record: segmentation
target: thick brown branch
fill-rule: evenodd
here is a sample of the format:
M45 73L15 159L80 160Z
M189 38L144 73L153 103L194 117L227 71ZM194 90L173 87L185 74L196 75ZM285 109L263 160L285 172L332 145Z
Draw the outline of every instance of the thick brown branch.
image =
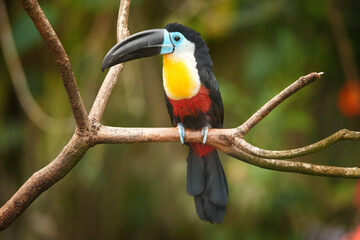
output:
M236 129L210 129L209 131L207 143L217 148L223 152L240 160L259 167L273 170L299 173L312 175L340 177L347 178L360 178L360 168L350 168L316 165L308 163L287 161L276 159L270 159L260 158L249 154L243 151L243 148L238 148L235 143L239 139L235 137ZM129 143L152 142L177 142L179 139L177 128L124 128L103 126L99 126L98 131L93 140L93 144L104 143ZM201 142L201 131L186 130L185 137L185 141L192 142ZM350 139L354 140L360 138L360 132L349 132L345 130L339 131L342 135L341 140Z
M180 142L180 140L177 128L132 128L112 127L99 125L98 131L92 140L93 144L106 143L134 143L157 142ZM221 144L225 144L231 136L236 133L236 129L210 129L208 133L207 144L214 145ZM201 142L201 132L197 130L186 129L185 134L185 142Z
M24 9L30 17L44 41L48 47L55 60L56 65L59 71L74 115L77 126L80 131L84 130L90 126L90 122L88 118L87 113L78 89L74 74L71 67L69 58L56 34L41 8L36 0L20 0L21 3Z
M296 92L302 88L312 83L319 78L324 73L311 73L305 76L300 77L299 79L289 86L282 91L269 101L256 112L245 122L242 125L238 127L239 136L242 137L246 134L259 122L269 114L272 110L289 97Z
M94 123L99 123L102 117L109 98L112 91L115 86L125 64L118 64L120 65L113 66L108 72L98 93L95 100L90 112L89 117ZM128 22L129 9L131 0L123 0L120 5L117 24L117 40L118 42L126 38L129 34L128 26L127 22Z
M83 156L90 146L85 140L86 139L75 134L57 157L48 165L32 175L22 186L0 209L0 231L8 227L18 216L22 214L31 203L43 192L49 188L65 176L76 164Z
M313 144L303 147L294 149L277 151L271 150L265 150L252 145L242 138L235 138L234 144L240 149L252 155L259 157L270 159L287 159L299 157L311 154L320 151L341 140L355 140L360 141L360 132L350 131L346 129L342 129L328 137L317 142Z
M60 42L38 3L34 0L21 0L22 4L24 8L32 19L39 32L50 49L55 59L58 68L62 77L74 115L77 123L78 129L69 142L57 157L48 165L31 176L23 185L0 209L0 231L10 226L13 221L24 212L29 205L42 193L65 176L73 168L86 152L90 146L90 137L96 135L96 128L90 126L90 122L78 90L74 75L72 71L68 57ZM125 5L124 10L120 13L127 17L122 18L121 24L127 25L127 19L129 7ZM131 2L125 0L128 4ZM122 6L125 4L122 1Z

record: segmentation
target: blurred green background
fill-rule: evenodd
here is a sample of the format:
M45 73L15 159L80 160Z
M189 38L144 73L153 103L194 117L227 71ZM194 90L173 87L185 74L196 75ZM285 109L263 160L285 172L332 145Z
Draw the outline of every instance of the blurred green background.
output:
M356 180L319 177L271 171L252 166L222 154L221 157L229 184L229 201L224 222L218 226L203 222L197 217L193 200L186 192L186 162L187 148L178 143L152 144L99 145L91 149L74 169L62 180L40 196L9 228L0 233L0 239L249 239L333 239L355 228L359 221L355 200ZM213 70L218 79L225 107L225 127L237 127L274 95L303 75L314 71L325 72L323 78L302 90L283 103L249 133L246 138L251 144L268 149L285 149L298 147L315 142L342 128L360 130L360 113L357 105L351 102L355 87L346 88L346 82L359 83L358 72L360 53L360 23L359 18L360 2L355 0L344 1L242 0L170 0L166 1L132 0L129 23L131 33L152 28L162 28L169 22L176 21L198 30L207 43L214 63ZM56 157L73 133L74 123L64 89L52 57L19 2L7 0L6 4L15 41L27 79L30 91L42 109L52 117L45 122L55 131L39 127L25 114L18 101L2 51L0 58L0 205L4 204L29 177ZM116 21L119 1L58 0L54 1L39 1L68 53L86 106L89 110L105 75L101 70L102 59L115 42ZM128 62L111 96L102 121L105 125L154 127L171 126L164 102L161 76L162 68L161 56ZM346 141L337 144L323 151L301 159L312 163L342 166L359 166L360 154L359 142ZM348 48L352 54L346 57Z

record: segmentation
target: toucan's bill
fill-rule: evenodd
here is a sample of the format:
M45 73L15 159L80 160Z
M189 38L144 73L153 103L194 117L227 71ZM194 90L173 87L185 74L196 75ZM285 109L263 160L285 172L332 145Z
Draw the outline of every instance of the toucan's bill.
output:
M171 41L169 32L165 29L154 29L152 30L148 30L137 33L118 43L107 53L103 61L102 66L102 71L120 63L140 58L148 57L160 54L165 54L174 52L174 45Z

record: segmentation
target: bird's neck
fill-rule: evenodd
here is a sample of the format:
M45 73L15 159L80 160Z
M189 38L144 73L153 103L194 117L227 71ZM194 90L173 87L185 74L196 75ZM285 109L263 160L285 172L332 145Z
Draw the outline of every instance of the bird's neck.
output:
M196 65L196 61L194 55L189 55L177 56L173 54L167 54L163 56L163 85L167 96L171 99L176 100L187 99L191 98L196 95L199 91L201 84L200 79Z

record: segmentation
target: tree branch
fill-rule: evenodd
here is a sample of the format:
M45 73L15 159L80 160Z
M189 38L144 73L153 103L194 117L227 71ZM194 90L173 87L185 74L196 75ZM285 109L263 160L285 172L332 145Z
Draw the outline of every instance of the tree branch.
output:
M91 141L93 145L97 144L106 143L145 143L156 142L160 143L165 142L179 142L180 140L177 128L132 128L112 127L100 125L99 124L97 133L93 137ZM227 140L236 133L236 129L209 129L207 140L207 144L216 146L219 144L226 144ZM185 129L185 142L202 142L201 132L197 130Z
M74 167L87 151L89 147L84 137L79 137L78 135L74 134L72 138L56 158L49 164L32 175L21 187L0 209L0 231L10 226L12 222L24 212L27 208L41 193L45 191L61 179Z
M123 71L124 64L120 64L110 68L105 78L96 98L90 112L89 117L94 123L99 123L102 117L109 98L111 93L113 89L116 84L121 72ZM129 8L130 6L131 0L126 1L121 1L119 9L117 25L117 42L119 42L126 38L129 34L128 25Z
M323 176L333 177L352 178L360 178L360 168L356 167L349 168L343 167L326 166L320 165L316 165L308 163L271 159L260 158L249 154L245 152L234 146L228 148L223 148L221 147L218 149L229 155L240 160L259 167L272 170L288 172L292 172L310 175Z
M222 152L240 160L259 167L278 171L293 172L311 175L326 176L349 178L360 178L360 168L355 167L351 168L328 166L316 165L308 163L287 161L276 159L265 159L269 157L264 154L264 159L248 153L249 148L238 143L242 139L235 136L238 134L236 128L232 129L210 129L208 133L207 144L212 145ZM106 143L124 143L157 142L179 142L179 137L177 128L123 128L117 127L99 126L98 131L93 140L93 144ZM337 133L337 141L342 140L360 140L360 132L342 130ZM186 129L185 138L185 142L201 142L201 132L199 131ZM266 150L258 149L262 151Z
M303 147L294 149L277 151L267 150L262 149L252 145L242 138L237 138L234 142L235 146L249 154L259 157L263 158L272 159L287 159L299 157L311 154L322 150L341 140L355 140L360 141L360 132L350 131L346 129L342 129L328 137L317 142L313 144Z
M56 34L37 1L35 0L20 0L22 6L32 20L43 40L48 47L55 60L56 65L59 71L71 106L76 123L77 127L80 132L86 129L90 126L90 122L88 118L86 110L79 92L75 77L71 67L69 58L66 52Z
M0 231L10 226L26 209L38 196L64 177L76 165L91 146L90 137L96 134L96 127L91 125L81 98L74 75L71 68L68 56L43 12L36 0L21 0L22 5L32 19L44 41L48 46L55 59L57 66L62 78L76 121L78 131L76 131L71 139L61 152L52 162L42 169L32 175L23 185L0 209ZM129 6L130 0L122 0L121 5L128 6L120 13L128 17ZM127 17L123 17L121 23L127 26Z
M302 88L312 83L319 78L324 74L323 72L317 73L314 72L300 78L292 84L286 88L274 97L263 106L256 112L245 122L240 126L238 128L239 136L242 137L246 134L258 123L269 114L272 110L289 97L296 92Z

